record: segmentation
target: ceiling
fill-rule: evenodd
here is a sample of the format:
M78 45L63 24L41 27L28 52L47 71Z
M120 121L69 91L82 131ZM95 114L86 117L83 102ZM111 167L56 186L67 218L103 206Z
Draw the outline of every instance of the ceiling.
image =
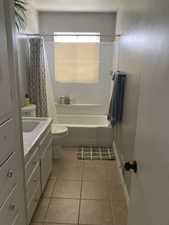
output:
M118 5L118 0L32 0L32 2L35 8L39 11L54 11L77 12L112 12L117 11Z

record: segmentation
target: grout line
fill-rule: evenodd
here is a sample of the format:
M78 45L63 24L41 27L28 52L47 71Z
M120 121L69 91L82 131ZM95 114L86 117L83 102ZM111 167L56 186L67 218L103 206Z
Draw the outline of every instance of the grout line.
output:
M53 222L41 223L43 222L39 223L40 222L36 223L35 224L35 225L45 225L49 224L54 225L65 225L65 223L57 223ZM66 225L79 225L77 224L72 223L74 224L71 223L66 223ZM97 224L89 224L91 225L95 225ZM82 224L85 225L90 225L88 224ZM100 225L101 224L99 224L96 225ZM34 224L33 222L33 225L34 225ZM113 225L114 225L114 224L113 223Z
M49 200L54 199L60 199L75 200L89 200L93 201L91 200L96 201L111 201L111 199L102 198L98 199L99 198L81 198L83 197L75 198L61 197L43 197L43 199L51 199ZM115 201L120 201L120 202L124 200L112 200Z
M43 223L45 223L48 211L52 200L52 198L48 197L49 201L48 206L46 210L46 212L44 216L44 222L43 220L42 224L43 225ZM56 183L56 178L51 192L51 197L53 193L54 192L54 188ZM52 167L52 169L53 169L53 168Z
M113 220L113 222L115 222L115 218L114 213L112 209L112 202L111 198L109 199L90 199L86 198L82 199L82 194L83 186L84 182L95 182L98 180L84 180L84 175L85 167L88 167L85 165L85 161L84 160L81 166L80 166L82 170L81 174L81 178L80 180L76 180L58 179L58 177L53 177L53 179L50 178L50 180L55 180L51 193L52 194L48 196L50 197L44 197L42 198L49 199L49 201L46 212L44 216L44 218L42 222L41 221L41 225L45 225L49 224L53 225L62 224L64 225L64 223L61 223L47 222L46 219L50 204L51 204L52 199L66 199L79 200L79 205L77 219L77 225L81 224L80 223L80 216L81 206L82 200L106 201L110 201L111 208ZM80 182L80 197L78 198L71 198L57 197L53 197L54 190L56 183L58 180L63 181L73 181ZM66 223L69 225L73 225L75 224L70 223ZM107 182L110 181L106 179L105 181ZM100 169L102 168L99 165ZM77 154L77 152L74 153ZM96 167L98 166L93 166ZM36 224L38 225L38 223Z
M47 225L47 224L51 224L51 225L61 225L62 224L62 225L65 225L65 223L55 223L55 222L51 222L49 221L49 222L44 223L44 222L39 224L39 223L35 223L35 225ZM73 224L72 223L66 223L66 225L76 225L74 223ZM34 225L34 224L33 224ZM77 225L77 224L76 224Z
M83 161L82 170L81 183L80 196L79 204L78 217L77 225L79 225L80 219L81 203L82 199L82 192L83 184L84 170L84 163Z

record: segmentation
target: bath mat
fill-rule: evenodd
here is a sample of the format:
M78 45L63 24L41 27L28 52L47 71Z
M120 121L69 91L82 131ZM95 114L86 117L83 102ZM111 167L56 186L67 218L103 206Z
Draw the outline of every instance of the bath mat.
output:
M84 147L80 147L78 152L77 154L77 158L80 160L115 160L115 155L112 147L97 147L93 146L87 147L88 146Z

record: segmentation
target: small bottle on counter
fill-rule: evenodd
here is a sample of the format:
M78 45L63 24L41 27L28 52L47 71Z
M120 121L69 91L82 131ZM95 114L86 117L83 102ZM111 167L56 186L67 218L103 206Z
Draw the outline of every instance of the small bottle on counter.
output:
M30 105L30 101L29 96L28 94L25 94L25 98L24 103L25 106Z

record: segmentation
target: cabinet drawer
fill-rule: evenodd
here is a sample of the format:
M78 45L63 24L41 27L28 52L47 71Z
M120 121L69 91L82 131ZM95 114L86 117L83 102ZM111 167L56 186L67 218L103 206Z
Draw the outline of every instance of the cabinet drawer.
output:
M40 180L40 166L38 163L34 170L32 174L32 175L28 181L28 182L26 186L26 192L27 200L27 204L29 204L29 203L33 196L32 196L37 187L41 185Z
M44 191L44 189L48 180L50 174L52 169L52 141L50 141L44 150L44 151L41 157L41 179L42 191Z
M0 215L1 221L0 223L4 225L11 225L12 221L14 222L14 221L17 216L18 213L19 215L19 196L17 190L17 186L15 186L15 187L10 194L8 198L5 202L0 209Z
M9 156L12 152L15 152L15 140L14 123L12 119L9 120L1 125L0 126L0 141L1 145L0 150L0 164L2 164Z
M41 193L41 189L39 185L33 194L32 198L27 208L28 218L28 225L31 221L32 217L39 202L40 197Z
M40 144L39 144L41 149L46 147L51 140L52 137L51 132L50 130L47 130L43 136L43 137L40 142Z
M0 191L0 207L1 207L5 200L8 196L11 191L16 184L17 182L17 175L16 171L17 165L16 159L16 155L15 153L10 156L10 157L0 168Z
M26 183L27 183L33 171L37 165L37 163L38 165L40 161L39 148L38 146L34 151L33 155L31 157L27 163L26 162L25 169L25 175Z

